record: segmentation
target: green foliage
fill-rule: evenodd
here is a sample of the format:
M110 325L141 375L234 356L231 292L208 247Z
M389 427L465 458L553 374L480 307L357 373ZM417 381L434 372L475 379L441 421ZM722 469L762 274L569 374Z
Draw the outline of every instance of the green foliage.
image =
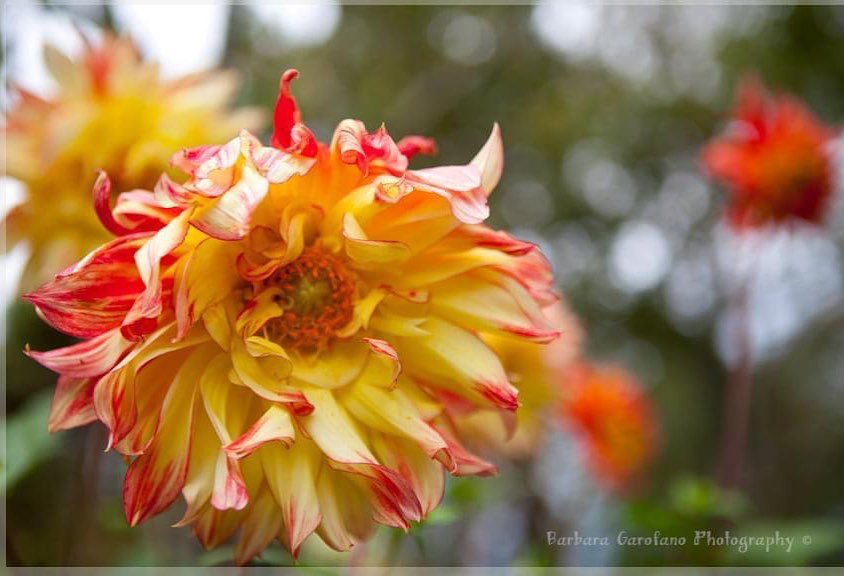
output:
M31 398L24 406L5 420L3 428L2 449L0 453L0 467L2 467L2 488L4 493L13 489L26 474L53 455L59 445L58 439L48 433L46 425L50 408L51 396L48 392Z

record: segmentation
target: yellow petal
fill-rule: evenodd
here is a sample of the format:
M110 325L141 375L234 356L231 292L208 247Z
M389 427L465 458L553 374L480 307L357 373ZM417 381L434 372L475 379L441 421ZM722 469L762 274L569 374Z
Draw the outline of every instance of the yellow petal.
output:
M365 343L358 341L337 342L332 349L320 353L315 357L306 357L296 354L291 355L292 370L291 378L294 383L315 386L326 389L340 388L351 384L361 373L367 361L369 349Z
M409 372L420 375L433 386L446 388L474 401L496 406L512 411L518 407L518 392L509 382L498 356L476 335L437 317L432 317L422 326L429 334L425 337L396 339L397 348L402 359Z
M304 441L298 441L288 451L275 442L262 447L259 452L269 488L273 496L280 507L283 520L281 534L281 538L295 559L303 541L315 530L321 520L320 510L316 490L316 479L319 467L319 455L315 448Z
M317 483L317 491L322 520L317 530L318 534L328 546L339 551L348 551L356 544L366 539L373 529L372 511L368 501L368 494L343 473L335 471L327 467L322 467Z
M411 255L410 249L403 243L396 241L384 241L370 240L360 225L351 213L347 213L344 218L344 224L343 235L345 239L345 250L347 255L356 263L365 267L372 265L393 265L400 264L408 259Z
M248 510L242 524L242 529L235 550L235 558L238 565L245 565L271 543L280 533L283 521L282 511L274 499L268 487L264 487L259 493Z

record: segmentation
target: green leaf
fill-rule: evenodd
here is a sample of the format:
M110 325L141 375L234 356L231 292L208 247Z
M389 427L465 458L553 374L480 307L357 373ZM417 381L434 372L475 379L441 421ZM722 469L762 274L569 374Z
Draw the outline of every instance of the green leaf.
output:
M29 401L15 413L5 419L2 429L3 443L0 449L0 468L2 468L2 491L12 490L18 481L39 464L52 456L59 444L58 438L48 433L47 426L52 393L42 393Z

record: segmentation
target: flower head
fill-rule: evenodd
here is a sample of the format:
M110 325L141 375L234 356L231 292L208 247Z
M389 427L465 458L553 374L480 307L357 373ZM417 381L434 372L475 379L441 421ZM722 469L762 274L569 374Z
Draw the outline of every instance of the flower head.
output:
M45 47L45 61L57 86L55 96L45 99L18 87L13 90L18 99L3 120L5 173L24 182L28 193L26 201L12 211L5 222L10 245L25 240L31 245L31 259L22 284L32 288L84 255L109 237L90 209L90 190L98 169L108 170L121 190L152 187L160 173L167 168L172 150L225 138L242 126L258 127L261 117L251 110L225 111L237 87L236 77L229 72L202 73L171 80L160 79L157 64L144 60L131 40L104 33L98 43L86 41L79 59L73 60L49 45Z
M819 224L827 213L834 182L832 154L829 145L834 136L833 131L824 125L800 102L785 96L769 96L759 84L748 80L741 89L730 130L723 136L713 141L704 151L702 158L705 169L716 179L723 181L729 187L730 197L728 212L729 221L738 228L753 227L799 220Z
M383 127L370 133L356 120L341 121L329 146L318 141L303 122L289 86L297 72L289 70L282 78L270 147L245 131L225 144L181 150L172 160L186 175L178 180L163 174L153 191L124 192L110 209L110 180L102 174L95 187L97 214L117 237L28 297L53 326L86 340L69 348L29 354L61 375L50 421L53 430L100 420L110 429L109 446L132 458L125 482L124 503L128 521L135 525L166 509L181 493L188 506L181 524L191 524L204 546L215 546L240 528L237 561L246 562L277 537L296 555L302 542L315 530L328 545L343 551L367 536L374 523L404 528L424 518L438 503L443 493L443 474L490 474L495 467L462 447L445 404L457 397L468 410L516 411L518 395L488 338L507 337L547 342L558 334L540 310L552 302L550 265L535 247L485 227L488 196L500 179L503 151L498 127L468 165L408 169L413 153L433 150L433 142L417 136L395 142Z
M658 441L658 425L650 400L638 382L623 369L612 366L599 366L581 363L569 369L565 397L561 406L561 417L580 442L587 456L588 461L598 478L611 489L621 490L627 487L639 476L655 455Z

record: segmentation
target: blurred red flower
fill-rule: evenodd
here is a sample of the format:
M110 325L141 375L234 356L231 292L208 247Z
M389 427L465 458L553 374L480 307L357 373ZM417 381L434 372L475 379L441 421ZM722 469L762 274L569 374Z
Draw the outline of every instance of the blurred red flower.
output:
M601 482L610 489L620 491L629 487L640 475L656 454L659 435L659 427L651 400L637 380L625 370L614 366L603 366L581 363L570 369L566 383L568 390L561 407L561 413L564 423L570 428L585 450L590 467Z
M817 224L823 220L830 202L834 181L832 156L829 145L834 136L833 130L822 123L800 102L787 95L770 95L757 80L745 80L740 89L731 124L722 136L711 142L702 153L703 168L715 179L722 181L729 188L730 200L727 210L728 221L736 228L750 228L799 220Z

